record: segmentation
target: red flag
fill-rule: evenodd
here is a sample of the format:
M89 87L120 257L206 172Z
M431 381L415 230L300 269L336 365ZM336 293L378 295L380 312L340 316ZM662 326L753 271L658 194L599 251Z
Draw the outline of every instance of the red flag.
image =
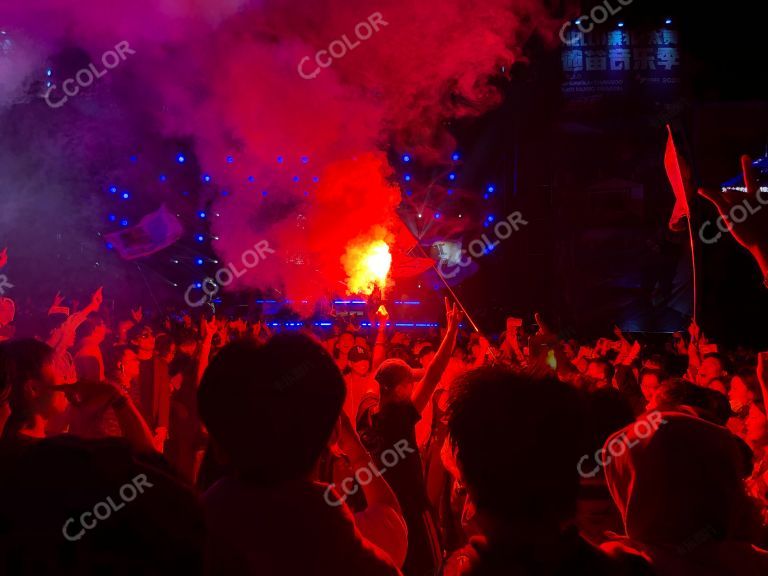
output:
M691 180L691 170L685 159L680 156L670 126L667 124L668 136L664 160L666 172L675 196L675 203L669 223L669 228L674 231L684 231L686 226L683 220L690 217L689 200L689 184Z
M119 232L108 234L104 236L107 241L112 244L123 259L130 260L150 255L163 249L176 242L181 236L183 232L183 227L176 217L168 211L164 204L158 210L152 213L145 215L137 225Z

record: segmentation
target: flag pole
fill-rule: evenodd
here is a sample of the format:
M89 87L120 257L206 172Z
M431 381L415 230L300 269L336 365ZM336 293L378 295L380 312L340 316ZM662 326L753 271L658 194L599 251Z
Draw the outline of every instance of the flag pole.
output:
M479 328L455 292L440 272L437 266L436 266L433 261L432 268L441 280L443 284L459 307L469 322L475 332L487 340L487 338ZM416 242L416 244L424 257L431 259L422 246L418 237L411 230L402 219L400 215L400 219L403 225L409 232ZM495 363L497 359L489 343L488 352L490 355L493 362Z
M696 245L694 235L694 224L689 200L695 195L689 192L692 181L691 168L687 162L681 164L681 159L670 124L666 124L668 136L664 161L667 176L676 198L676 203L670 226L673 230L678 229L673 225L673 221L683 215L687 218L692 270L693 308L692 312L693 322L697 324L698 312L698 276L696 262ZM679 214L679 207L678 203L682 203L683 214Z
M689 209L688 222L688 226L692 267L693 310L693 320L694 324L698 325L697 319L698 303L698 278L696 262L695 241L693 231L693 225Z

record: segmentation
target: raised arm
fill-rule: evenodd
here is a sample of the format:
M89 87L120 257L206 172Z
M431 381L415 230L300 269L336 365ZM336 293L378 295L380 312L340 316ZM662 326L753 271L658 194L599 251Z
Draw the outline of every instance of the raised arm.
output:
M686 373L687 377L694 382L701 363L701 356L699 346L701 335L700 329L694 320L689 327L690 341L688 347L688 365Z
M758 357L757 374L761 389L763 402L763 405L768 413L768 352L759 352Z
M711 202L717 209L723 221L736 241L750 252L763 273L765 283L768 287L768 210L756 210L747 218L740 222L730 217L731 212L734 207L749 201L752 206L764 204L768 190L760 188L749 156L743 154L741 162L744 179L747 194L737 192L703 188L699 190L699 194Z
M522 320L512 317L508 317L506 321L506 330L503 336L503 341L501 345L501 349L503 356L512 363L523 365L525 362L525 358L520 348L518 340L518 331L522 324Z
M419 414L424 410L449 363L455 345L462 314L455 303L451 306L447 298L445 300L447 323L446 333L432 362L427 369L422 379L415 385L412 397L412 401Z
M196 385L198 386L208 365L209 361L213 338L217 331L217 323L215 317L208 321L203 316L201 319L201 334L203 338L199 353Z
M156 451L155 440L147 424L129 397L120 394L111 404L119 425L124 436L135 450L143 452L152 452Z
M74 341L74 335L78 328L86 319L90 314L99 310L103 300L103 290L101 287L94 292L88 305L81 310L73 313L64 321L60 329L61 333L60 337L55 347L59 350L66 342ZM53 305L55 305L63 300L58 292Z
M369 466L372 460L370 455L363 445L349 418L342 409L339 418L339 426L338 445L348 458L353 469L358 470ZM387 506L391 508L401 516L402 512L396 496L381 474L373 474L373 480L365 485L361 485L367 502L369 506L376 504Z
M134 449L141 452L154 452L155 448L151 431L131 399L116 386L107 382L89 382L83 381L71 386L77 394L72 406L78 416L87 420L103 412L106 407L111 407L117 420L123 436Z
M382 304L375 314L375 319L378 326L376 333L376 337L373 348L372 366L371 370L373 374L378 367L386 358L386 326L389 316L387 311Z

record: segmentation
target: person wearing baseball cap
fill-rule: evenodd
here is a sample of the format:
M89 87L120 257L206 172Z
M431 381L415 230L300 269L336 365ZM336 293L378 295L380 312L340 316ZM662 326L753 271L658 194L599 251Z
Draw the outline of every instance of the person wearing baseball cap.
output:
M424 483L421 458L417 447L415 427L448 365L457 337L461 314L456 304L450 305L446 298L447 331L444 338L432 362L424 372L415 371L402 359L390 358L380 363L374 377L378 385L379 398L368 396L360 406L357 427L363 442L397 496L407 525L409 543L403 574L435 574L441 565L441 549L435 524L431 514ZM394 448L399 456L393 463L391 455Z
M345 381L347 385L347 393L343 409L352 422L356 420L358 409L363 398L367 395L376 393L377 387L375 380L371 377L372 359L370 351L367 348L360 345L355 345L349 351L347 355L347 368L345 372Z
M343 409L352 423L357 421L360 406L364 399L371 397L378 398L378 385L372 377L372 373L384 360L386 356L386 328L389 315L385 307L381 305L371 320L377 327L372 353L369 346L362 337L357 337L354 344L347 350L343 372L347 388L347 393Z

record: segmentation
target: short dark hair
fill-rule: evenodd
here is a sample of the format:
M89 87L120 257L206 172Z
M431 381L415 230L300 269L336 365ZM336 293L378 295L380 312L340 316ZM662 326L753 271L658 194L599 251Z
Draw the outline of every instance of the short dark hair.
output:
M486 511L498 520L533 519L557 523L573 516L579 483L577 461L585 451L582 397L574 388L551 378L542 379L496 367L472 370L458 378L451 391L448 414L448 430L463 476L478 509Z
M117 345L110 348L104 356L106 376L109 377L113 377L118 371L118 364L122 362L123 357L126 351L130 351L134 353L138 353L136 346L128 344L124 344L122 345Z
M421 348L416 356L420 361L425 355L432 353L434 354L436 352L434 347L430 344L428 343Z
M48 575L59 574L109 574L116 576L134 574L202 574L204 539L204 519L200 504L194 493L169 474L162 461L152 457L135 455L121 439L83 440L69 434L41 440L27 447L21 458L13 459L12 465L3 470L2 486L7 497L3 501L4 542L9 552L0 556L0 573ZM86 535L79 516L106 498L118 512ZM121 503L125 484L133 485L133 501Z
M657 402L663 410L675 411L681 407L690 407L700 418L721 426L725 426L732 413L728 397L718 391L702 387L681 378L670 378L662 382Z
M236 341L225 346L213 359L205 372L198 393L199 414L215 443L229 459L235 469L247 480L259 484L272 485L301 477L311 471L327 442L340 414L346 394L345 382L336 364L320 343L304 334L277 334L262 345L249 340Z
M15 433L17 427L24 423L31 415L31 407L28 402L23 385L29 380L39 378L44 365L53 360L54 352L50 346L43 342L33 339L20 339L0 344L0 357L2 357L2 366L3 374L0 379L10 390L8 398L11 410L11 415L5 427L4 435L7 436Z

